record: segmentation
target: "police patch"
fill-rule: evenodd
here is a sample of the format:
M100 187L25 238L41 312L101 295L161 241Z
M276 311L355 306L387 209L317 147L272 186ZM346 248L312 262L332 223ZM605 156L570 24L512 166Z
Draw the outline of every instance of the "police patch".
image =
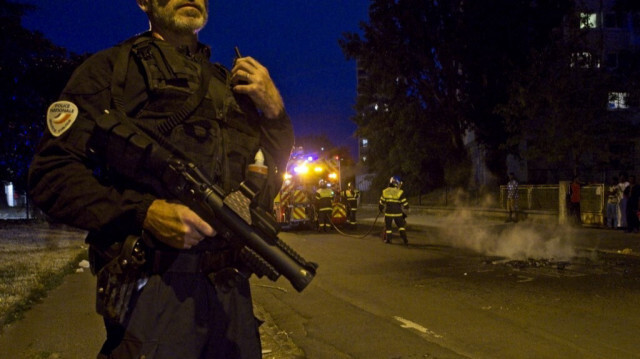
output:
M46 119L48 128L53 136L58 137L71 127L78 115L78 109L76 105L68 101L57 101L49 106Z

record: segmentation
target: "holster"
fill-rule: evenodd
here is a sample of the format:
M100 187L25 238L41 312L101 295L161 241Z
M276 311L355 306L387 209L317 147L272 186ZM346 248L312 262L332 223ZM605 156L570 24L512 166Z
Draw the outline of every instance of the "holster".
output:
M145 268L146 260L146 248L140 236L128 236L123 243L116 243L109 248L109 252L117 254L96 270L97 282L96 311L110 321L124 325L128 321L132 306L137 295L148 279ZM93 252L92 257L104 258L104 256Z

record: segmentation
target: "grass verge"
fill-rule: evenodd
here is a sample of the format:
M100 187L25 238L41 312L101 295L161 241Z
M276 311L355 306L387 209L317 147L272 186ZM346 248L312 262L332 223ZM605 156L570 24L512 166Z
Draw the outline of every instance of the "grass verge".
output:
M23 318L25 312L47 295L48 291L62 283L64 276L75 271L79 261L87 258L86 248L83 241L85 232L63 227L51 227L47 223L35 222L31 223L3 221L0 225L0 333L4 326Z

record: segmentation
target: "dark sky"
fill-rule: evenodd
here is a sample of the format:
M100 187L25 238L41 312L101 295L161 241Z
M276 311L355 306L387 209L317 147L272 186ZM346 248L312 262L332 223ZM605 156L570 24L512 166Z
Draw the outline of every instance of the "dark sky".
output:
M346 60L338 44L338 40L344 32L360 32L359 23L367 20L369 0L234 0L228 1L210 0L210 20L200 35L200 40L213 48L213 60L229 67L234 55L233 47L237 45L244 56L252 56L268 68L284 99L287 110L292 119L296 136L326 133L335 144L348 146L355 156L358 141L353 136L356 126L350 119L354 112L352 108L355 100L356 83L355 62ZM32 30L39 30L56 44L76 53L94 52L120 42L135 34L149 29L146 18L134 0L22 0L18 2L35 4L39 9L23 18L23 25Z

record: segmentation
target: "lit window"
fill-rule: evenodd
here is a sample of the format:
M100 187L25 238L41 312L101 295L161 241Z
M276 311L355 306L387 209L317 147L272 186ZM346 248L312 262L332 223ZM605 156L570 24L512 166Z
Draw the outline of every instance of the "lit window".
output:
M597 26L597 14L595 13L580 13L580 29L591 28L596 28Z
M363 156L362 158L362 162L366 162L367 158L367 156Z
M608 107L609 110L613 110L626 109L629 107L627 102L628 94L629 93L623 92L610 92L609 94Z
M368 145L368 139L362 139L361 143L363 148L366 148Z

